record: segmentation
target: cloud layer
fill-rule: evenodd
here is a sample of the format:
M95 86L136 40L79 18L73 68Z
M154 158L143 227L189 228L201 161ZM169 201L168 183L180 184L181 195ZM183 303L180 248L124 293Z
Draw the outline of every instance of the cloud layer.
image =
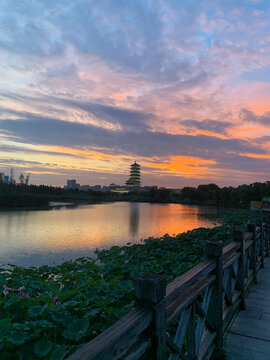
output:
M214 181L221 185L268 180L270 161L270 129L269 77L270 71L270 4L266 1L223 1L190 0L183 4L176 0L162 1L143 0L127 1L123 0L115 1L69 0L64 3L49 0L13 1L3 0L0 5L0 150L0 169L7 172L12 165L18 171L33 172L32 180L38 183L64 184L68 175L86 183L124 182L128 174L129 164L135 159L141 163L144 170L144 183L178 187L186 185Z

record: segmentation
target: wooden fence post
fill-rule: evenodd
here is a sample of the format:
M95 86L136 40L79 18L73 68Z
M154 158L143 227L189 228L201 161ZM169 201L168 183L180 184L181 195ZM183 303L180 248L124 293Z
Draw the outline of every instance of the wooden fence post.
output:
M264 268L264 240L263 231L262 220L257 220L256 222L256 226L258 226L262 229L261 230L259 241L259 255L261 255L261 267Z
M215 273L217 277L214 283L213 295L209 307L210 311L207 315L208 320L209 318L209 323L213 326L217 333L216 341L218 349L223 350L223 258L222 254L223 250L223 241L217 242L206 242L205 253L208 259L216 261L216 266Z
M270 232L270 217L268 217L266 223L267 223L267 227L266 242L266 256L269 257L269 248Z
M256 225L254 224L247 224L247 228L248 232L252 232L253 234L253 241L251 258L250 265L251 269L253 269L254 273L254 280L256 284L257 282L257 263L256 250L257 246L256 233Z
M239 251L240 251L239 265L238 270L238 283L241 293L241 310L245 310L246 306L245 305L245 245L244 232L239 230L235 230L234 233L234 241L239 242L241 246Z
M264 243L265 247L265 257L269 257L269 221L268 223L269 219L269 218L265 216L263 218L263 223L265 227L265 231L263 235L264 237L265 245Z
M149 306L153 309L154 313L153 334L153 346L149 355L148 359L162 360L166 359L166 306L165 302L166 288L166 281L164 276L156 274L144 274L135 280L135 293L136 303L145 306Z

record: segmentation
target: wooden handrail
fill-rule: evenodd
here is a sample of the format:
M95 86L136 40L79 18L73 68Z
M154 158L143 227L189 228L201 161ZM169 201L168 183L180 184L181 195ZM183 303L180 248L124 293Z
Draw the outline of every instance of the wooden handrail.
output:
M120 359L128 355L130 349L138 340L140 334L150 326L153 316L153 312L149 308L138 306L132 311L95 338L69 357L67 358L70 360L74 360L93 359L97 360L106 359ZM150 342L145 339L145 343L142 345L144 350L151 345L151 340Z
M215 261L211 260L207 260L201 262L184 274L178 277L171 283L166 287L166 302L168 307L172 301L180 295L187 291L187 289L195 283L202 277L209 274L215 269L216 265Z

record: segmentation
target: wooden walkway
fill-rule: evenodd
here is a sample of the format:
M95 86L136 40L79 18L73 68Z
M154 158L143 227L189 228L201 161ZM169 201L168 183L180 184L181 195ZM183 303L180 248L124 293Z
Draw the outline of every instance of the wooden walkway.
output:
M270 360L270 258L265 258L265 267L260 270L258 274L258 283L252 287L249 295L246 299L246 310L239 313L231 327L226 339L225 344L226 360Z

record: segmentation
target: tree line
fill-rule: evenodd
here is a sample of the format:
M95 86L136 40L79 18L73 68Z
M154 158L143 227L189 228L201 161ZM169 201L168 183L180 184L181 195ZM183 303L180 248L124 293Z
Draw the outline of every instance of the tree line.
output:
M199 185L198 187L184 187L178 192L166 188L154 189L155 188L150 189L149 193L132 193L125 196L130 198L134 201L144 201L164 203L170 202L175 203L193 204L202 205L210 205L237 208L250 208L250 201L261 201L263 197L270 197L270 184L266 183L255 182L249 185L244 184L237 187L219 187L218 185L214 184Z
M244 184L237 187L223 187L221 188L215 184L200 185L196 188L192 187L184 187L181 192L181 200L185 202L192 203L202 203L214 205L218 206L231 207L239 207L246 208L250 206L250 201L260 201L264 197L270 197L270 184L266 183L256 182L249 185Z
M139 191L131 191L130 193L120 194L108 192L88 190L89 191L83 191L43 185L35 185L29 184L29 179L30 175L24 176L22 173L19 178L20 182L16 184L14 180L8 184L0 183L0 207L28 206L37 205L45 205L52 201L68 201L72 202L81 201L95 202L108 201L139 201L157 203L176 203L209 205L240 208L249 208L251 201L260 201L264 197L270 197L270 183L266 183L256 182L249 185L244 184L237 187L220 187L215 184L200 185L197 187L185 187L178 191L165 188L152 188L148 191L141 192Z

